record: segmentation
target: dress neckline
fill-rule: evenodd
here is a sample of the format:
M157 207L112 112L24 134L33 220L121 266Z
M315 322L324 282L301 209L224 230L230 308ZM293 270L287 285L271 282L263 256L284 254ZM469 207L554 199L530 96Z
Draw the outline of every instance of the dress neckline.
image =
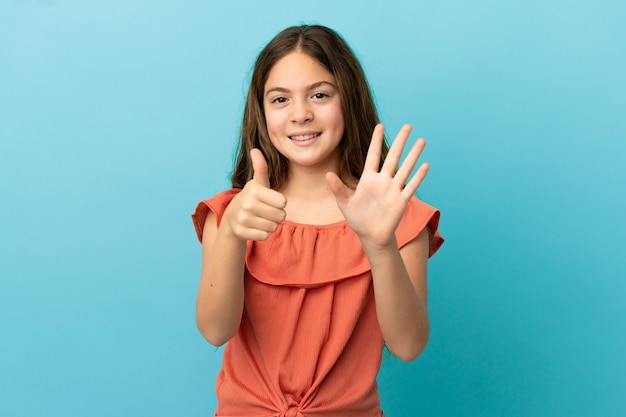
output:
M302 223L289 220L285 220L280 223L281 226L287 226L305 228L319 229L342 228L347 227L347 224L345 220L324 224L316 224Z

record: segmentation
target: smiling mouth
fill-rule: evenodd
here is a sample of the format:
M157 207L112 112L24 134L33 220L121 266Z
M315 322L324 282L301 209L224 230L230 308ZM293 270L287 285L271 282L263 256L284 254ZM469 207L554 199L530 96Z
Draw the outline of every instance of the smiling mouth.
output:
M291 140L298 141L304 141L309 140L313 138L317 137L321 135L321 133L312 133L314 134L299 135L289 136L290 141Z

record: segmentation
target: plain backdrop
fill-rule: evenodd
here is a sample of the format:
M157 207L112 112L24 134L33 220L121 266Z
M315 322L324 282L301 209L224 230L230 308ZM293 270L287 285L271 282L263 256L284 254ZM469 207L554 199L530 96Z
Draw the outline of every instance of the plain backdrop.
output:
M0 416L211 416L215 406L214 382L223 350L208 345L196 331L194 315L201 252L189 217L197 202L227 187L251 65L258 51L282 28L299 23L320 23L339 30L360 57L390 137L405 123L414 124L414 137L424 136L429 142L424 157L433 166L418 195L442 210L441 229L448 241L429 263L429 305L432 327L430 344L418 360L406 364L396 358L385 358L379 379L383 408L388 416L626 416L626 75L626 3L619 1L498 1L494 0L390 1L156 1L0 0Z

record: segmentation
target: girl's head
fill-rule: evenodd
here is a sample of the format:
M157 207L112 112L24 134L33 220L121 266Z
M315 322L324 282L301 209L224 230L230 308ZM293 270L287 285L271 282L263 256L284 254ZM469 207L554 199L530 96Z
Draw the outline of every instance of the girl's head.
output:
M232 178L232 187L241 189L253 176L249 153L252 148L260 148L268 163L268 171L271 188L278 189L284 185L288 177L288 160L275 149L270 140L267 129L264 105L264 93L270 71L280 59L293 52L300 52L309 56L322 65L335 79L339 96L345 129L339 147L337 166L337 173L342 180L348 184L352 184L352 179L360 177L374 126L378 123L378 117L368 83L360 64L349 47L341 37L331 29L318 25L308 26L304 25L287 28L272 39L260 53L255 63L244 112L238 156ZM384 144L383 159L388 149Z

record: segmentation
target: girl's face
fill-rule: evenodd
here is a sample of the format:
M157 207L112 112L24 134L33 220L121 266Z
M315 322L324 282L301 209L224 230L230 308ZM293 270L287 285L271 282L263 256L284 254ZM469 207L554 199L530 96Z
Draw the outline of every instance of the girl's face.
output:
M344 132L344 124L339 93L335 78L316 60L308 55L298 51L294 51L280 59L270 71L264 90L264 106L267 129L272 145L290 162L290 170L296 166L309 167L318 167L328 171L336 169L338 147Z

